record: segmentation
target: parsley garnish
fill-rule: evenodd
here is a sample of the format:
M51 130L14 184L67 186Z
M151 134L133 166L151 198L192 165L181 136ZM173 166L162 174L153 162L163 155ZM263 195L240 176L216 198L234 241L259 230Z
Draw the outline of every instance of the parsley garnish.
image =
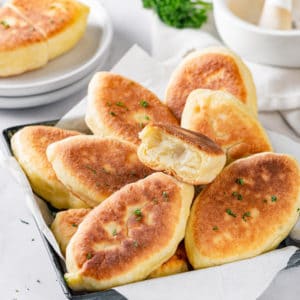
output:
M134 247L137 248L139 246L138 241L135 240L134 243Z
M168 25L173 27L180 28L200 28L207 20L207 15L210 10L212 10L212 4L204 1L196 0L198 1L188 0L180 0L182 1L174 0L143 0L143 4L144 8L148 8L154 10L158 15L161 20Z
M150 117L146 115L145 114L145 119L148 120L150 120Z
M122 102L120 101L115 104L120 107L125 107L125 104Z
M41 282L39 279L35 281L38 283L42 283Z
M127 110L128 112L128 109L124 103L120 101L119 100L116 104L116 106L118 106L123 108Z
M242 178L237 178L235 182L240 185L244 185L244 179Z
M146 108L150 105L149 104L147 101L143 100L141 100L140 103L141 106L145 108Z
M274 202L278 201L277 200L277 197L273 195L271 197L271 201Z
M115 228L112 233L113 236L116 236L117 234L117 230Z
M78 224L74 223L73 222L72 227L78 227Z
M232 209L226 209L226 213L231 216L235 218L236 217L236 213L235 215L231 210Z
M168 200L169 196L168 192L164 191L163 190L162 195L166 202Z
M232 196L236 197L238 200L242 200L243 198L243 196L242 195L235 191L232 193Z
M0 23L5 29L11 28L10 27L10 26L5 20L1 20Z
M139 221L142 219L142 214L141 209L137 209L134 211L135 217L136 215L136 220Z
M112 116L117 116L115 112L111 111L110 114Z
M212 229L215 231L218 231L219 230L218 226L214 226Z
M90 253L87 253L86 257L88 260L92 258L94 256Z
M243 214L242 218L246 223L247 221L247 219L246 218L251 216L251 214L248 210L248 212L246 212Z

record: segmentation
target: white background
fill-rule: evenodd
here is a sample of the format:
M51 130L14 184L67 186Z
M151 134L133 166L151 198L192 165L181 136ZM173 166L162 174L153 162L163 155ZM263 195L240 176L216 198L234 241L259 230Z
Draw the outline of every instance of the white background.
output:
M17 299L44 300L59 300L65 298L58 284L48 256L30 215L25 205L22 193L18 188L12 191L5 188L6 183L0 182L1 199L0 218L0 299L7 300ZM111 56L104 69L109 69L132 44L136 43L149 52L151 51L151 13L141 8L141 0L104 0L103 3L111 15L115 32ZM23 110L0 110L0 130L15 125L46 120L58 119L85 95L86 89L82 92L63 101L43 107ZM270 287L260 299L267 300L292 299L299 299L300 291L299 279L300 275L300 267L282 273L274 281ZM274 123L269 123L267 118L262 118L265 126L277 131L289 134L288 129L281 119ZM0 172L0 177L5 176L10 181L9 176ZM29 225L23 224L20 219L28 221ZM11 228L6 224L14 224Z

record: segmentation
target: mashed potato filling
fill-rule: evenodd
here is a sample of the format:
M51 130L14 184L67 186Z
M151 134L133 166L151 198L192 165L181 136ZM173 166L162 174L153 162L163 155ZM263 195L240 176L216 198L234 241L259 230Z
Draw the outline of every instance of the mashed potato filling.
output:
M179 141L172 137L157 130L148 130L141 134L142 142L141 147L141 151L147 159L151 165L154 164L162 167L159 169L163 170L163 169L172 173L177 173L182 176L191 177L197 176L202 160L201 154L194 150L191 146L184 143L179 143Z

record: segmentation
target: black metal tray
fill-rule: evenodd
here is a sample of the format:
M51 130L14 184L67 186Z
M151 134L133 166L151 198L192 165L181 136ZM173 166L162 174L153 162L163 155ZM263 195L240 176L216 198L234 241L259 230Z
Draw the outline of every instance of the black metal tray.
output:
M41 231L36 222L35 221L36 226L37 226L43 242L47 250L52 265L57 275L58 281L67 299L76 300L82 299L97 300L125 300L128 299L113 289L108 290L100 292L75 292L70 289L67 285L64 279L64 263L56 253ZM53 120L37 123L31 124L27 124L11 127L4 130L3 129L2 136L4 139L5 145L9 153L12 155L11 143L10 142L13 135L19 130L26 126L35 125L41 125L54 126L59 120ZM55 213L58 211L47 203L48 206L51 212Z

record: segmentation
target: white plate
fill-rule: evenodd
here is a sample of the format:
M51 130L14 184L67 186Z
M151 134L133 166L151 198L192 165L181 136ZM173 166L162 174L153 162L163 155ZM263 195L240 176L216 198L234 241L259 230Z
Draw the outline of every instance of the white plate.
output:
M65 98L75 94L77 92L88 86L88 84L92 77L94 73L94 71L89 74L83 78L76 82L72 84L52 92L36 95L21 97L0 97L0 109L11 109L26 108L45 105L61 100L65 99Z
M75 82L84 77L102 63L104 58L109 50L113 33L112 24L106 11L100 3L96 0L80 0L91 8L86 31L84 36L72 50L48 63L45 67L40 69L12 77L0 79L0 96L9 97L20 97L47 93L67 86Z

